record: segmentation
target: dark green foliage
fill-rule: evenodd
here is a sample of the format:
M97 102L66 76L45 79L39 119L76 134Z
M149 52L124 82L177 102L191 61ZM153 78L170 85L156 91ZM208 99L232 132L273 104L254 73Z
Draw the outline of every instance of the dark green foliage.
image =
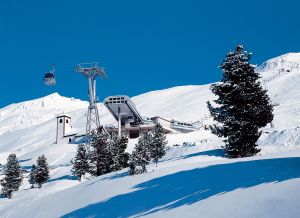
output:
M135 160L136 158L134 152L133 154L129 156L129 175L134 175L136 174L135 169L136 169Z
M42 184L46 183L49 179L49 169L46 157L43 155L38 157L36 166L35 175L35 180L38 185L38 188L41 188L42 186Z
M22 171L19 163L17 159L15 154L10 154L8 157L6 165L4 167L4 177L1 181L2 188L1 193L2 196L6 197L11 198L12 196L13 191L17 191L22 183L23 179Z
M103 127L101 126L95 131L93 131L90 143L91 149L89 157L90 159L90 173L94 176L98 176L111 172L112 158L111 152L110 149L111 143L109 140L109 135L105 132Z
M150 141L151 146L150 147L151 157L156 164L156 166L159 159L163 157L166 153L166 147L167 143L166 136L163 132L163 129L161 125L160 124L156 124L152 132L151 143Z
M260 77L255 71L253 66L249 64L250 54L244 51L242 46L238 46L234 52L229 52L223 61L220 67L222 70L223 74L221 82L212 85L211 89L214 94L218 96L218 100L214 100L217 106L213 107L209 101L208 103L208 107L212 116L218 123L210 127L213 133L220 137L224 137L226 155L233 158L240 157L245 157L254 155L260 151L257 147L256 143L259 138L261 133L259 129L265 126L273 120L273 107L267 94L267 90L263 89L259 81Z
M112 171L117 171L122 169L128 167L129 154L126 152L125 151L127 147L128 142L128 138L126 136L122 135L120 138L118 137L113 138L113 139L111 143L111 154L113 162L111 166Z
M150 148L151 136L149 132L144 132L139 139L137 145L136 143L135 148L131 156L129 165L130 169L130 175L140 174L143 173L147 172L146 165L150 162L151 158Z
M29 176L29 183L31 184L31 188L34 188L34 186L36 183L36 167L33 163Z
M73 175L77 176L79 181L81 181L82 176L86 174L85 173L89 172L89 167L87 151L85 145L81 144L79 144L77 148L77 150L75 158L72 162L73 164L72 170L71 170Z

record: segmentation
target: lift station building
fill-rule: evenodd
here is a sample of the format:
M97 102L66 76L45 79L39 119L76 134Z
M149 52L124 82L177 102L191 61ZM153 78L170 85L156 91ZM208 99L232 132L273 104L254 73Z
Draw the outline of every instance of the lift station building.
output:
M164 133L185 133L194 131L199 129L199 122L192 123L184 122L173 120L169 120L158 116L154 117L146 117L141 115L137 110L135 105L129 97L125 95L121 95L119 96L111 96L107 97L104 101L105 106L118 123L118 127L106 127L106 129L110 134L117 133L119 134L123 133L127 135L131 138L135 138L139 137L140 133L144 131L152 130L157 122L162 125Z
M124 95L118 96L110 96L105 99L103 103L108 110L118 123L118 126L106 125L104 128L110 135L117 134L119 135L124 134L129 136L129 138L138 138L143 131L149 131L153 129L156 123L161 124L164 133L168 134L171 133L186 133L194 131L199 129L199 122L192 123L179 121L175 120L169 120L158 116L152 117L146 117L141 115L138 111L134 103L128 96ZM76 143L82 140L86 135L81 133L78 129L72 128L71 123L71 117L65 114L57 116L56 144L63 143Z

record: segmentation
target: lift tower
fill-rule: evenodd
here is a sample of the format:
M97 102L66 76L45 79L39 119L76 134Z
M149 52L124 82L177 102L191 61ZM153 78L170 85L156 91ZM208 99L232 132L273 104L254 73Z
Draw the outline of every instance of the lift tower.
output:
M98 66L98 62L95 62L91 63L82 63L77 65L75 69L75 71L80 73L85 76L88 80L88 84L89 104L87 116L86 133L86 141L89 145L90 142L91 134L93 130L97 129L100 125L99 115L97 106L96 85L96 77L98 76L103 79L107 77L105 72L103 68Z

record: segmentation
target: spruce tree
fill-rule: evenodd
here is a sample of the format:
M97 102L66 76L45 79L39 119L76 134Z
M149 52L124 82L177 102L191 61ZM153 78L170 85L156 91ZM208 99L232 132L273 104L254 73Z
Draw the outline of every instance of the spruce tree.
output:
M260 78L259 74L255 72L254 66L248 63L252 55L243 50L243 46L237 46L236 50L227 54L220 67L222 70L223 74L221 82L212 85L211 90L218 98L214 100L215 106L208 102L208 107L212 116L218 123L211 126L210 128L214 134L220 137L224 137L225 146L224 147L226 155L232 158L252 156L261 151L257 147L256 143L261 134L260 128L265 126L273 120L273 107L267 94L267 90L263 89L259 80Z
M22 170L18 161L15 154L10 154L7 159L7 162L5 166L4 167L4 177L1 181L2 188L1 193L4 197L6 197L11 198L12 196L13 191L17 191L22 183L23 179L23 177Z
M128 143L128 137L127 137L124 135L123 134L119 140L119 154L120 158L119 162L121 169L128 167L129 155L130 154L126 152L127 147Z
M90 159L90 173L94 176L99 176L108 173L112 171L111 167L112 163L113 159L112 161L111 148L110 150L111 145L109 140L109 136L104 130L102 126L100 126L97 130L93 131L91 138L91 142L90 143L91 149L89 157Z
M36 183L36 168L35 164L33 164L29 175L29 183L31 184L31 188L34 188L34 186Z
M151 145L150 149L151 153L151 157L156 164L157 167L158 160L163 157L166 153L166 147L167 143L166 136L163 131L163 127L158 123L157 123L154 128L152 132Z
M122 169L128 167L129 154L126 151L127 146L128 142L128 138L124 135L120 136L122 137L114 137L111 144L111 153L113 162L111 167L113 171L117 171Z
M73 175L77 176L79 181L81 181L82 176L86 173L89 172L89 167L87 151L84 144L79 144L77 148L76 156L74 161L72 161L73 165L72 170L71 170Z
M136 174L135 169L136 171L136 164L135 166L136 158L136 153L134 150L131 155L129 157L129 165L128 163L129 167L129 175L134 175Z
M144 173L147 172L146 165L150 162L151 158L150 148L151 138L150 133L148 132L144 132L138 140L138 142L135 146L135 148L133 152L132 153L130 162L129 167L130 165L130 173L131 175Z
M37 160L35 179L37 184L38 184L38 188L41 188L42 186L42 184L46 183L49 179L49 169L46 157L44 156L46 155L41 155L43 156L39 156Z

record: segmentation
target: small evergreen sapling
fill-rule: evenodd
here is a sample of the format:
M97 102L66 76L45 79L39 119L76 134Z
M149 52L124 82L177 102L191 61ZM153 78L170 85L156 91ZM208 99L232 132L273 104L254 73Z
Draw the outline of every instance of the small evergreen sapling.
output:
M49 169L46 157L44 156L46 155L41 155L43 156L38 157L37 161L35 178L37 185L38 183L38 188L41 188L42 186L42 184L46 183L49 179Z
M29 183L31 184L31 188L34 188L34 186L36 183L36 168L35 164L33 164L29 175Z
M87 151L85 145L81 144L79 144L77 148L77 151L74 162L73 160L72 162L73 164L72 170L71 170L73 175L77 176L79 181L81 181L82 176L86 174L85 173L89 172L89 167Z
M10 154L7 159L7 162L5 166L4 167L4 177L1 181L2 188L1 193L4 197L11 198L12 196L13 191L17 191L22 183L23 179L23 177L22 170L18 161L15 154Z
M154 128L152 132L151 143L150 152L151 150L151 157L156 164L157 167L158 160L163 157L166 153L166 147L167 143L166 136L163 131L163 127L158 123L157 123Z

